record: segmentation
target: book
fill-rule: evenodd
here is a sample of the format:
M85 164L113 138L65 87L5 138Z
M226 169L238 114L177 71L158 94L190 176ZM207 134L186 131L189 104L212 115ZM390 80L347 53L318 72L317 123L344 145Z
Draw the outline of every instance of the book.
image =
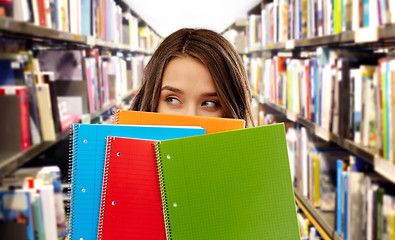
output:
M1 16L12 17L13 17L13 11L14 13L13 6L13 2L11 1L0 1L0 4Z
M178 139L159 141L155 143L160 180L163 208L165 219L166 234L168 239L263 239L300 239L290 169L287 152L284 123L270 125Z
M320 176L320 211L334 211L336 208L336 175L337 159L346 160L348 156L347 152L340 149L332 148L319 148L319 154Z
M30 144L33 145L40 143L41 143L41 136L40 125L37 105L36 90L32 72L26 72L25 75L26 85L28 92L29 117L30 135Z
M45 240L45 233L43 224L42 207L40 198L39 193L34 193L31 195L32 199L32 207L34 224L35 236L36 234L38 240Z
M45 12L45 0L37 0L37 5L39 20L39 25L45 27L47 26L47 22L46 22L47 20Z
M342 182L343 186L342 191L342 199L343 203L342 210L342 227L343 231L344 239L347 240L348 234L348 226L347 224L349 220L348 213L349 213L348 208L349 208L348 195L348 186L349 188L348 181L348 171L344 171L342 175Z
M47 72L54 72L54 81L61 80L67 80L80 81L84 80L83 75L83 65L82 67L83 58L82 51L78 50L41 50L37 53L37 57L39 60L41 70Z
M16 190L14 191L0 191L0 207L1 213L0 230L0 237L3 239L23 239L34 240L33 225L33 218L30 203L29 193L25 191L21 190Z
M0 86L9 85L9 86L14 85L24 85L24 65L18 59L19 55L15 54L0 54L0 76L2 76L0 80Z
M45 83L40 83L36 84L36 92L38 111L40 118L40 125L42 136L42 140L45 141L54 141L56 138L54 121L51 109L52 109L51 104L51 99L49 85Z
M207 134L218 132L231 130L240 129L245 127L245 121L240 119L215 118L211 117L193 116L170 114L157 113L151 112L133 111L117 109L114 115L114 124L121 125L127 124L128 125L168 125L172 126L176 125L181 126L199 126L206 129Z
M336 164L337 168L336 173L336 220L336 224L335 228L338 235L341 235L343 231L342 218L343 201L342 197L343 185L343 178L342 178L344 162L342 162L344 161L339 159Z
M101 201L99 226L98 235L98 239L166 239L165 229L156 163L155 157L154 144L154 140L147 140L117 137L107 137L106 157L103 178L103 185Z
M14 109L15 111L19 111L19 118L15 119L19 124L19 131L15 131L20 137L20 142L19 144L22 151L29 149L30 145L30 132L29 113L28 96L28 92L26 86L0 86L0 96L7 95L14 95L18 97L18 103L19 107ZM2 106L2 108L7 108L7 106Z
M348 202L351 203L348 208L349 212L349 217L347 225L348 225L348 239L362 239L363 237L362 232L363 234L362 227L362 210L363 206L362 197L362 187L364 180L364 174L360 172L354 172L349 172L348 180L349 187Z
M61 192L60 168L57 166L45 166L43 167L24 167L19 169L8 176L7 180L10 182L14 181L14 182L19 183L18 181L22 180L20 186L14 184L15 188L22 187L23 190L29 191L31 200L32 210L34 213L34 218L38 220L34 222L34 227L36 234L38 234L39 239L45 238L50 239L58 237L59 238L67 236L66 229L66 223L65 208L62 197Z
M55 81L53 72L40 72L42 73L43 83L48 84L49 89L49 93L51 104L51 109L52 117L54 122L55 132L58 133L62 131L61 121L60 120L60 116L57 98L56 91Z
M115 125L78 124L74 124L72 129L71 174L71 193L70 191L71 199L69 233L70 239L96 239L98 231L98 226L103 176L105 158L106 136L128 137L142 139L162 140L172 138L186 137L194 135L205 134L205 129L197 127L135 126Z
M84 35L88 36L92 35L91 28L92 23L91 20L92 20L91 15L92 14L91 7L91 0L81 0L81 13L85 13L83 14L81 14L81 34Z
M29 22L31 18L31 16L28 1L22 0L14 0L13 3L14 7L13 5L14 12L13 10L13 18L18 21L22 21Z
M43 185L37 187L39 190L41 205L43 223L43 227L46 240L47 239L56 239L57 237L57 224L56 217L55 204L54 187L51 185L47 185L43 184Z

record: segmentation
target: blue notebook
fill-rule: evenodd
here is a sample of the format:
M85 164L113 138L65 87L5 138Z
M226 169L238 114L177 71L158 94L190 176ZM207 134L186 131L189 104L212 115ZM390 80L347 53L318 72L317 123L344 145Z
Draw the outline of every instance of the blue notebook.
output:
M164 140L205 134L205 129L198 127L182 127L152 126L120 125L74 124L72 131L71 182L71 198L70 211L69 240L82 239L86 240L97 239L97 234L100 208L102 184L104 167L107 136L112 136L154 140Z

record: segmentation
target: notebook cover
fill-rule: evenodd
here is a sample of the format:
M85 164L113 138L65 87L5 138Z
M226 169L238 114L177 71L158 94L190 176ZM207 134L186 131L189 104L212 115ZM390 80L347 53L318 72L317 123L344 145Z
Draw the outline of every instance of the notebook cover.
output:
M233 130L237 129L241 129L245 127L245 121L241 119L218 118L212 117L193 116L170 114L137 111L121 110L116 110L114 116L114 124L129 125L150 125L193 126L199 126L206 129L206 134L212 133Z
M108 137L107 142L106 158L103 181L103 185L98 236L99 239L151 239L153 240L166 239L160 191L155 158L154 141L128 138L114 137Z
M97 124L73 124L71 167L71 192L70 215L70 222L69 226L70 230L70 240L75 239L82 239L87 240L92 239L96 239L99 216L104 164L105 160L106 140L107 136L131 137L135 138L161 140L165 139L185 137L195 135L204 134L205 130L201 128L163 127L156 126L97 125Z
M167 140L156 143L159 176L162 184L161 189L166 228L167 239L300 239L289 163L284 128L283 124L270 125L173 140Z

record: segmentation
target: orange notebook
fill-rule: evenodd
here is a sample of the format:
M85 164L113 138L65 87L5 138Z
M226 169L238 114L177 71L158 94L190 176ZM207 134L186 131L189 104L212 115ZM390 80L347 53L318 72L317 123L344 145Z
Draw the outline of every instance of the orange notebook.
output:
M245 127L245 121L241 119L218 118L214 117L189 116L183 115L168 114L149 112L133 111L125 110L116 110L114 116L114 124L129 125L158 125L181 126L199 126L206 129L206 134L227 131L232 130L241 129Z
M159 182L157 171L154 145L154 141L119 137L108 137L107 141L106 156L103 179L103 186L99 222L98 235L98 239L108 240L109 239L150 239L155 240L166 239L165 227L163 214Z

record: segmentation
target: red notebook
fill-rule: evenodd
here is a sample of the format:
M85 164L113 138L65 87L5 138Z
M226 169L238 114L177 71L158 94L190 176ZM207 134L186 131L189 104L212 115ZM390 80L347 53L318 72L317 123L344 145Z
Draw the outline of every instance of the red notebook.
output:
M166 239L165 227L163 215L161 196L159 187L154 146L152 140L146 140L116 137L108 137L104 171L102 196L99 222L98 239L106 240L111 239Z

